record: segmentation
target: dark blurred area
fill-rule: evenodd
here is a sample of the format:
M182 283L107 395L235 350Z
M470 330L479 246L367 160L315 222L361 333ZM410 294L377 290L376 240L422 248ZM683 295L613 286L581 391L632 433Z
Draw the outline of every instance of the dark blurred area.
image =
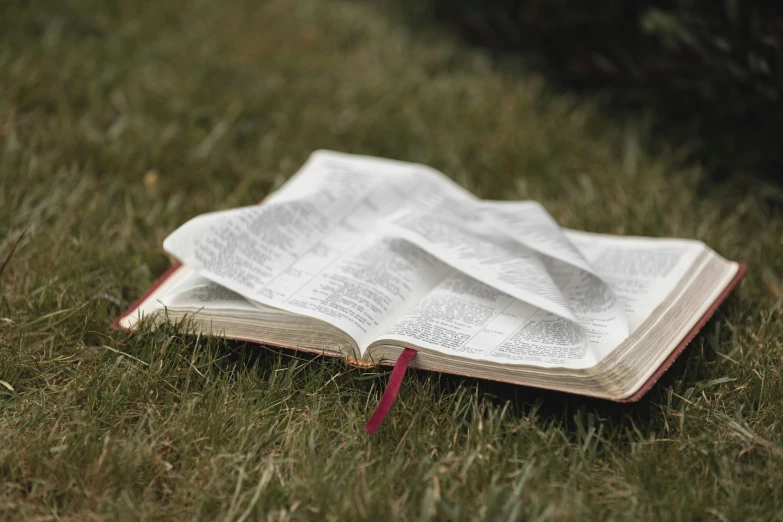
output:
M467 42L487 48L501 58L521 60L525 66L541 70L560 88L595 94L607 109L620 112L635 111L653 114L653 136L673 145L689 147L689 159L702 163L714 179L730 179L739 183L751 177L779 183L783 180L781 138L783 121L783 2L738 0L598 0L428 0L423 4L407 4L419 19L433 18L455 29Z

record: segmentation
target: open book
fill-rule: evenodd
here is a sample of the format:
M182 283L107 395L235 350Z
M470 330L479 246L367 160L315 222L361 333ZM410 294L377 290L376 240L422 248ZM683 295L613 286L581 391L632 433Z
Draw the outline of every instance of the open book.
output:
M726 260L699 241L613 236L562 229L540 204L527 201L481 201L439 172L422 165L323 151L315 152L299 172L260 205L206 214L190 220L165 239L164 249L183 263L169 273L119 320L119 327L133 329L145 315L154 321L190 319L192 325L204 333L344 357L359 365L389 364L407 347L417 350L412 367L558 390L614 400L635 400L648 390L743 276L745 266Z

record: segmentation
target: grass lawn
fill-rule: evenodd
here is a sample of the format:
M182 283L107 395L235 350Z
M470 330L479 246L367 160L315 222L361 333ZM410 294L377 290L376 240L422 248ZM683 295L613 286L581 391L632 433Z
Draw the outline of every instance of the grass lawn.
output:
M552 93L540 77L500 68L443 35L408 31L380 4L346 1L51 1L0 3L0 264L26 229L0 280L0 519L61 520L119 519L294 520L468 520L783 520L783 217L769 188L712 186L698 167L681 165L688 143L652 146L645 120L608 118L590 101ZM379 398L388 373L362 372L335 361L289 354L258 346L187 336L175 328L131 334L111 330L108 324L170 265L160 246L165 235L189 218L210 210L252 204L281 184L318 147L432 164L483 198L540 200L563 226L610 233L700 238L728 258L748 261L751 274L657 387L640 403L627 406L411 371L389 418L374 437L360 429Z

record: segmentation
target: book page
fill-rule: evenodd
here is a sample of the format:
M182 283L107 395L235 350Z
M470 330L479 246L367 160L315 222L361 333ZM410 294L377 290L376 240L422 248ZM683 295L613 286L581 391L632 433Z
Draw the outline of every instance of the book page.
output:
M590 263L566 235L541 204L531 201L483 201L477 206L479 214L487 221L492 223L510 238L529 248L579 268L594 275L598 275Z
M566 235L611 286L623 305L632 333L667 296L685 274L700 253L706 248L702 242L682 239L661 239L634 237L622 237L565 230Z
M239 294L228 289L194 272L190 271L180 282L160 298L159 307L205 308L236 311L251 311L257 308Z
M438 172L420 165L332 153L319 152L286 184L264 204L202 215L181 226L164 241L164 249L197 273L253 302L325 320L353 337L361 351L457 271L514 301L514 306L535 312L547 331L561 330L579 353L592 354L591 344L609 345L609 341L629 335L625 313L607 283L540 205L527 202L502 203L481 201ZM541 361L563 359L541 356Z
M499 290L542 309L572 320L574 316L539 256L533 251L489 227L480 232L455 220L450 220L438 215L427 214L413 210L408 210L397 213L384 223L383 232L409 241L461 271Z
M423 300L389 328L381 342L395 341L412 344L449 354L504 364L533 364L546 367L586 368L594 365L606 356L646 319L674 288L703 249L703 245L695 241L624 238L568 231L564 234L598 276L552 257L544 258L545 265L577 319L576 323L514 298L463 273L455 272L425 296Z
M410 204L437 209L445 197L469 200L473 198L441 174L414 165L375 159L344 158L338 154L320 154L313 157L300 172L265 204L203 215L193 219L172 233L163 244L165 249L201 275L255 302L327 321L349 334L361 349L370 344L382 322L419 298L444 277L449 270L443 263L409 243L376 233L376 224L399 208Z

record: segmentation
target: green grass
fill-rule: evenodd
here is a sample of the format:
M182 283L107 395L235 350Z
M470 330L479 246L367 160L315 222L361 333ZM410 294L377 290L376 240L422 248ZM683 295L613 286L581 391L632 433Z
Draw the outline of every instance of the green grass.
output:
M117 519L296 520L470 520L760 520L783 519L783 280L783 215L769 202L781 196L765 186L742 192L730 186L711 186L697 166L682 166L686 146L651 145L645 121L606 118L592 101L551 94L541 77L494 67L486 57L436 33L425 35L398 25L383 6L357 2L319 1L53 1L0 3L0 264L26 229L0 278L0 381L0 457L0 519L63 520ZM640 404L621 406L564 395L411 372L386 423L374 437L360 430L380 396L387 373L361 372L336 361L293 355L257 346L189 336L179 327L130 334L111 330L108 324L170 265L160 243L177 225L204 211L254 203L281 184L318 147L430 163L482 197L540 200L563 225L600 232L700 238L726 257L750 262L749 277L656 388Z

